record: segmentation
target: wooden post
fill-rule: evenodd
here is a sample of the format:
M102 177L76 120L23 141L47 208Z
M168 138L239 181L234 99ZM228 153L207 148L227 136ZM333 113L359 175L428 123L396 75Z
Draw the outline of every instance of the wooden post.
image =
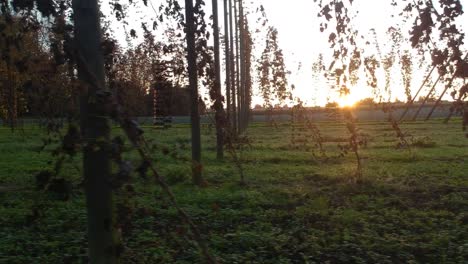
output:
M425 97L423 102L422 102L414 116L413 115L412 121L415 121L417 118L420 112L426 103L430 95L435 89L436 85L437 85L441 78L440 74L438 78L436 81L433 85L431 89L428 93L426 97Z
M192 154L192 177L194 184L200 186L204 184L204 181L202 176L201 155L201 141L200 128L199 103L198 87L197 58L195 43L195 32L196 28L194 18L194 9L192 0L185 0L186 22L187 53L189 81L189 86L191 93L191 120Z
M215 107L216 114L215 112L216 131L217 143L216 147L217 151L217 159L222 161L223 157L223 146L224 142L223 123L223 107L221 91L221 77L220 54L220 45L219 32L218 9L218 0L212 0L213 19L214 49L215 74L214 89L216 90Z
M237 123L236 96L237 88L235 74L235 64L234 41L234 34L235 29L233 23L233 9L232 0L229 0L229 6L230 10L229 15L230 39L231 47L230 61L231 69L231 87L232 113L231 118L232 116L232 131L236 136L237 134Z
M247 125L247 118L246 113L247 113L246 109L249 107L246 102L246 73L245 42L245 33L244 17L243 0L239 0L239 16L240 38L240 68L241 78L240 76L241 84L240 91L241 104L240 102L241 108L240 112L241 124L241 132L245 132Z
M429 73L426 77L422 84L415 95L412 99L412 100L408 102L406 108L404 112L401 116L399 120L401 122L406 115L409 110L409 109L416 99L422 89L429 79L436 67L437 66L433 66L433 67Z
M224 36L225 48L225 59L226 75L225 79L226 87L226 113L227 123L230 127L231 121L231 65L230 52L229 29L229 16L230 8L228 13L228 0L224 0L224 22L225 32Z
M97 0L73 0L73 8L75 28L75 37L77 53L82 60L78 65L78 76L83 85L87 88L81 96L80 108L81 124L81 131L85 144L83 150L83 169L85 186L88 221L88 243L90 263L97 264L106 263L113 264L118 262L116 243L116 234L115 217L113 210L112 188L110 183L111 179L110 136L110 125L104 105L99 97L106 92L104 68L104 61L101 49L101 39L100 14ZM95 76L90 76L91 72Z

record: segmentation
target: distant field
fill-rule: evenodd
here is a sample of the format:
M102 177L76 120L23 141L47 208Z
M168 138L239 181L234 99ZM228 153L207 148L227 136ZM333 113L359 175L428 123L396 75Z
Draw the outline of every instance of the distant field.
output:
M382 105L366 105L354 107L353 112L358 119L364 121L386 121L388 118L388 113L382 112ZM315 107L313 108L307 108L306 107L309 119L321 122L325 122L330 119L330 112L336 112L334 108ZM451 103L444 102L435 109L431 116L432 119L445 119L450 113ZM291 118L291 109L275 109L273 113L273 118L279 122L288 122ZM254 109L252 112L252 121L261 123L267 121L268 117L268 111L258 109ZM433 104L427 104L418 112L417 120L424 120L432 110ZM412 120L419 108L420 104L413 104L408 110L404 120ZM173 116L171 121L175 124L190 124L190 117L188 116ZM406 104L398 105L397 103L393 112L394 116L399 118L406 109ZM22 118L19 122L25 125L39 124L40 120L36 118ZM152 116L137 117L140 124L152 125L154 121ZM201 115L201 122L207 124L211 123L213 119L213 112L208 115ZM454 117L460 117L460 113L454 113ZM2 125L2 121L0 118L0 125Z
M281 123L275 128L262 123L253 123L247 133L252 145L242 151L241 159L248 186L240 187L238 170L228 155L225 162L215 161L215 132L204 126L203 144L204 174L209 184L206 188L198 189L191 185L189 164L155 150L154 157L162 174L171 185L181 205L194 219L206 235L211 250L224 263L466 263L468 257L468 140L461 129L461 122L458 118L445 125L439 120L402 124L403 131L411 134L412 150L396 148L398 141L390 125L385 122L360 122L359 126L369 139L368 146L360 150L363 161L363 182L355 185L350 180L355 171L356 163L352 153L340 158L339 144L344 144L349 136L342 122L320 122L316 124L321 131L326 157L320 155L308 130L303 130L296 138L296 145L291 144L291 129L289 123ZM26 126L12 134L8 128L0 128L0 263L86 263L86 213L83 192L78 186L80 182L80 161L76 159L66 163L60 175L74 183L73 196L68 202L61 201L52 193L35 191L35 174L45 168L52 168L51 146L41 153L37 152L46 133L38 127ZM126 214L132 217L129 231L124 235L126 248L124 263L202 263L197 250L173 209L159 188L150 179L142 179L136 173L132 180L137 194L131 199L133 211ZM169 130L156 130L146 126L146 136L159 145L188 158L190 154L189 128L184 125L177 125ZM137 160L134 152L126 154L130 160Z

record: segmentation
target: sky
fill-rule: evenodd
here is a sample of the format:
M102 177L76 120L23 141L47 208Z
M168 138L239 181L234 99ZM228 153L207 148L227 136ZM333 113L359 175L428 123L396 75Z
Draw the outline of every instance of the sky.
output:
M290 0L286 1L274 0L247 0L244 5L253 12L260 5L264 6L269 20L269 24L277 28L279 36L279 44L284 53L287 67L292 73L289 77L289 83L296 87L293 95L298 97L308 105L324 105L328 101L336 101L343 105L352 104L358 100L373 96L373 90L366 85L364 71L360 75L361 79L356 87L351 87L351 94L345 97L340 97L337 91L330 90L328 85L323 78L314 80L311 68L313 63L317 60L319 53L324 54L326 66L330 61L332 51L329 47L328 38L329 33L321 33L318 26L324 20L317 16L319 10L318 5L314 0ZM399 13L400 9L391 9L390 0L355 0L351 12L358 12L352 22L361 34L367 35L371 28L375 29L380 47L384 54L388 47L388 41L385 37L385 33L390 26L394 26L401 22L400 18L391 16ZM141 6L129 12L131 19L126 29L139 27L140 22L154 16L155 12L151 6L145 7ZM392 96L385 94L384 100L405 99L404 90L398 68L392 71ZM414 94L425 78L427 65L423 65L421 70L417 64L418 58L416 52L412 50L414 57L414 63L412 89ZM205 0L207 17L211 16L211 0ZM382 86L385 81L383 70L376 73ZM459 24L468 26L468 15L464 14ZM262 104L259 94L254 94L254 104ZM149 0L153 7L157 9L161 0ZM223 0L219 0L219 14L223 14ZM256 48L258 53L262 48L263 41ZM220 19L221 32L224 32L223 27L223 19ZM108 12L108 6L103 4L104 13ZM410 23L401 28L408 30ZM119 34L120 39L124 40L123 34ZM117 33L123 29L116 29ZM404 48L412 49L408 45ZM256 23L251 20L251 25ZM442 84L438 89L443 89ZM448 95L443 99L449 99ZM438 78L435 74L433 79ZM180 0L182 6L184 1Z
M361 80L356 87L352 87L350 95L346 98L340 98L337 92L330 91L324 83L318 83L313 81L311 67L319 53L324 53L325 58L330 58L330 51L328 41L328 34L319 32L319 24L324 21L316 15L319 10L316 3L311 0L289 0L284 5L285 1L267 0L263 1L259 0L265 7L272 24L278 28L281 47L283 47L288 61L288 65L291 70L296 69L297 62L302 62L302 70L291 75L289 80L296 85L296 94L309 104L316 102L320 105L324 105L327 100L336 101L343 105L351 104L360 99L372 96L373 90L365 84L365 74L361 71ZM384 36L389 27L402 22L399 17L392 18L392 15L398 15L400 9L391 9L390 0L355 0L352 8L360 11L353 20L354 26L363 34L368 33L372 27L378 36L381 50L385 52L388 41ZM412 86L413 95L422 83L426 73L424 65L423 70L414 69ZM392 99L405 100L403 85L397 81L393 84ZM468 15L464 14L460 24L468 26ZM384 72L378 72L380 83L384 84ZM397 80L401 78L398 72L392 72L392 78ZM414 60L417 61L416 52L414 52ZM434 73L434 79L438 77ZM449 99L448 95L443 99Z

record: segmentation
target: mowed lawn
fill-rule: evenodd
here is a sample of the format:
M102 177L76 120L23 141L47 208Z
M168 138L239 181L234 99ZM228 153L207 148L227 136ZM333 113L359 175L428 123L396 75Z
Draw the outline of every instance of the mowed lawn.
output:
M190 164L183 160L190 157L189 127L180 125L167 130L145 129L158 168L172 188L180 204L200 227L212 251L222 263L468 263L468 140L461 128L461 120L454 120L446 126L439 119L428 122L414 122L401 125L402 130L412 135L408 140L413 143L411 150L396 148L398 140L388 122L362 122L357 125L368 138L367 146L359 150L362 158L363 172L362 180L356 184L352 180L356 170L356 158L351 152L341 157L339 144L345 144L349 135L343 122L321 122L316 124L321 132L325 156L318 151L310 131L305 129L295 136L296 144L291 144L292 132L290 124L286 123L273 127L259 123L252 124L247 133L250 144L243 147L239 154L247 185L239 186L239 170L228 153L224 162L216 161L214 129L203 127L203 168L208 184L205 188L192 187L190 176ZM12 133L8 128L0 128L0 263L86 263L86 210L80 175L80 161L78 157L66 161L58 177L73 183L71 198L64 202L57 193L36 190L35 175L43 169L53 169L55 159L51 154L53 145L38 153L46 134L42 128L27 126ZM204 263L189 232L160 188L148 177L144 178L135 173L126 191L119 191L116 197L121 232L125 242L124 263ZM131 151L124 155L138 167L138 157ZM117 127L113 133L119 134Z

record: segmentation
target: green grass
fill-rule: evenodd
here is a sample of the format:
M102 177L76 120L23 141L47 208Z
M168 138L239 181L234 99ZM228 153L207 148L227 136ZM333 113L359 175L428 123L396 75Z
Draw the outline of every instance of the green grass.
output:
M402 130L414 135L412 151L394 148L398 141L389 124L382 122L363 122L358 125L369 137L369 146L360 150L363 161L363 181L354 185L351 180L357 164L352 153L340 158L338 144L343 144L349 136L343 123L331 122L317 123L326 142L324 142L327 158L314 157L313 152L318 152L305 131L300 146L291 146L291 132L288 124L281 124L278 129L253 123L247 133L253 144L242 152L243 165L248 185L244 187L239 185L239 173L229 157L223 162L216 161L214 131L203 130L204 174L209 184L206 188L196 188L191 185L189 163L175 159L156 150L154 155L158 168L170 184L181 206L190 214L206 236L211 250L224 263L466 263L468 257L468 143L457 119L447 126L436 120L427 123L417 122L402 125ZM0 128L0 263L86 263L86 218L83 191L75 186L72 199L66 202L55 199L52 194L35 191L35 174L43 169L52 169L50 147L41 153L36 152L45 135L42 129L27 127L13 134L7 128ZM129 200L132 207L130 228L124 228L125 246L124 263L203 263L185 227L159 187L149 180L140 178L135 174L132 181L136 194ZM154 130L149 127L145 128L147 137L153 142L176 150L181 156L190 157L189 130L187 126L177 126L169 130ZM69 179L77 186L80 182L79 159L67 162L60 176ZM132 152L125 155L137 164L137 156Z

